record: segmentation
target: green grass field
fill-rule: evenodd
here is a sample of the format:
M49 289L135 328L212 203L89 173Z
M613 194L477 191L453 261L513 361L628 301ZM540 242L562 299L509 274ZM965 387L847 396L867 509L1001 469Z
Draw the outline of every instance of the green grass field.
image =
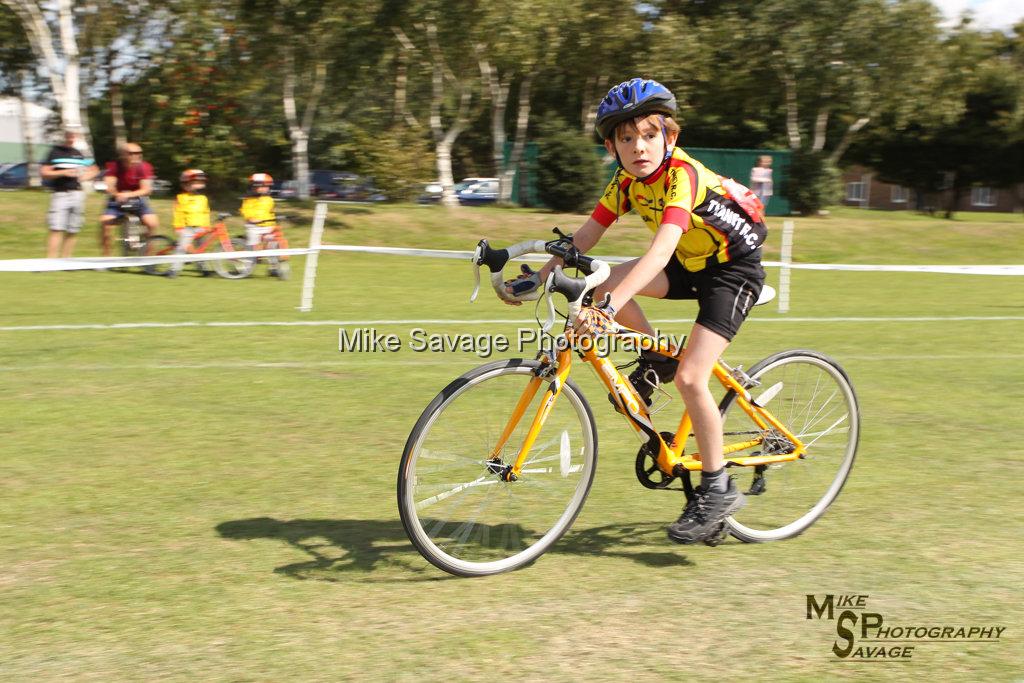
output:
M338 353L338 326L214 326L223 322L359 321L518 320L491 324L395 323L374 325L382 332L505 333L532 325L532 310L507 308L489 296L470 306L471 270L463 262L356 254L323 254L314 313L298 314L302 258L288 283L258 275L244 282L197 277L188 269L176 282L129 272L0 273L0 483L0 680L562 680L1021 680L1023 515L1019 498L1024 458L1024 281L1017 277L794 271L792 311L782 317L771 304L755 311L725 358L746 365L785 347L811 347L835 357L848 370L860 397L863 429L857 463L839 500L811 530L790 542L679 547L666 541L663 527L680 513L682 495L643 489L632 475L638 442L607 404L602 387L584 370L576 376L592 404L600 429L600 465L588 503L567 536L530 568L486 579L454 579L433 568L410 546L397 516L395 482L401 449L421 410L450 379L483 361L471 353ZM1024 263L1024 220L1017 216L941 219L840 209L827 218L797 220L797 260L857 263ZM553 224L570 230L581 218L521 210L332 206L325 242L467 249L483 235L499 244L543 236ZM920 643L909 663L835 663L836 624L804 617L810 593L860 593L889 625L1005 625L999 643ZM45 195L1 193L0 252L7 258L41 256ZM629 219L610 232L600 254L642 253L648 232ZM186 327L23 330L14 327L196 322ZM690 303L652 302L644 308L653 319L692 318ZM679 400L666 412L665 429L679 417ZM306 210L292 234L304 244ZM766 255L777 255L777 229ZM85 240L79 254L97 253Z

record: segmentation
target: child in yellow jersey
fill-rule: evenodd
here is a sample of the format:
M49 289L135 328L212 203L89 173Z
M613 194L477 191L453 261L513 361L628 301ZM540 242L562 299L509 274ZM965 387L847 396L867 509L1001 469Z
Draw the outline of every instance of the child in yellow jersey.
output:
M599 105L595 127L620 167L589 218L574 235L574 246L584 253L591 249L619 217L634 209L654 235L644 256L614 267L607 281L595 291L596 306L582 309L579 324L592 331L607 328L612 320L654 336L655 331L634 299L636 295L665 299L695 299L698 310L681 362L646 351L641 355L639 368L628 377L647 404L658 383L673 379L686 404L701 455L702 479L678 520L667 528L670 540L690 544L716 535L727 517L744 506L745 498L725 472L721 415L708 385L714 363L722 355L762 291L765 278L759 257L767 231L759 201L745 188L712 172L676 146L680 128L672 118L676 110L675 96L659 82L636 78L613 87ZM537 274L525 269L522 277L506 282L506 292L520 303L537 289L560 260L552 259Z
M206 186L206 174L200 169L187 169L180 176L181 187L184 191L176 196L173 211L173 227L176 231L177 243L176 254L186 254L195 236L200 230L208 228L211 223L209 202L203 191ZM185 264L178 262L173 264L167 272L168 277L175 278ZM200 269L204 276L209 272L200 262Z
M269 193L274 179L267 173L254 173L249 178L249 193L243 198L240 213L245 221L247 246L251 248L258 246L263 235L272 233L276 225L275 206L274 200Z
M274 198L269 193L274 180L268 173L254 173L249 178L249 192L243 199L240 212L245 221L247 248L257 249L267 245L261 244L265 235L272 235L272 246L276 248L287 249L288 243L277 221ZM289 271L288 256L269 257L271 275L286 279Z

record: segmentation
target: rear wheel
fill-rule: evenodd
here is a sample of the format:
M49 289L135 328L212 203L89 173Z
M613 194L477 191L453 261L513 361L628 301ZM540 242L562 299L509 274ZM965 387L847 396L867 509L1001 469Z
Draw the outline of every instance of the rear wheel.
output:
M161 235L155 235L147 239L143 247L142 256L163 256L175 254L176 249L176 243L168 237ZM143 266L143 270L147 273L155 275L164 275L171 267L171 263L161 263Z
M123 256L139 256L145 254L147 237L146 232L146 228L139 218L133 214L129 214L120 218L119 233L119 250Z
M760 542L786 539L800 534L814 523L837 497L853 466L859 439L859 409L854 389L844 370L832 359L812 351L794 350L773 355L752 367L747 374L760 383L750 389L750 394L806 446L806 456L794 461L764 466L728 468L740 490L746 494L746 506L727 521L730 533L745 542ZM735 392L728 392L720 404L727 444L761 436L764 442L731 457L792 452L792 443L774 429L760 430L737 404Z
M250 275L254 266L252 259L240 258L226 258L212 261L213 267L219 276L229 279L239 279L244 278ZM244 240L237 238L231 238L231 250L236 251L246 251L246 246ZM219 243L215 243L212 249L224 251Z
M519 399L541 365L536 361L515 359L493 362L475 369L454 380L427 406L408 438L401 462L398 479L398 502L402 522L411 541L426 559L443 570L459 576L481 576L512 570L534 561L567 531L583 506L593 480L597 455L597 432L589 406L576 384L566 381L545 422L518 479L507 482L503 472L513 464L550 380L545 378L504 447L492 458L492 452Z

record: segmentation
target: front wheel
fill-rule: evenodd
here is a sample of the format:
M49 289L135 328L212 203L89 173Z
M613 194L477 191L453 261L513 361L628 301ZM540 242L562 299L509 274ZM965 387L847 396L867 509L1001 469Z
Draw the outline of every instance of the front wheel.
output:
M729 468L740 490L746 494L746 507L727 521L730 533L744 542L761 542L786 539L800 534L814 523L838 496L853 466L859 439L859 407L853 387L845 371L831 358L813 351L793 350L775 354L754 365L747 374L760 384L750 389L750 394L804 444L807 454L799 460L768 465ZM775 429L759 430L737 403L735 393L730 391L721 402L726 443L762 437L762 443L734 456L793 452L789 440Z
M231 279L241 279L250 275L254 266L252 259L240 258L231 259L229 258L224 259L218 259L213 261L213 266L218 275L224 278ZM231 238L231 251L246 251L246 246L245 241L238 238ZM223 249L218 243L214 248L223 251Z
M544 379L503 447L495 454L496 445L516 407L542 364L536 361L515 359L493 362L470 371L450 383L425 409L407 440L398 474L398 502L401 519L410 540L425 558L440 569L459 576L483 576L517 569L537 559L568 530L582 508L593 480L597 456L597 432L591 410L579 388L572 381L566 381L536 439L518 479L506 482L501 469L513 464L551 379Z
M148 238L145 242L141 256L160 256L173 255L176 251L176 244L174 240L162 235L155 235ZM143 266L143 269L146 273L154 275L164 275L171 267L171 263L161 263Z

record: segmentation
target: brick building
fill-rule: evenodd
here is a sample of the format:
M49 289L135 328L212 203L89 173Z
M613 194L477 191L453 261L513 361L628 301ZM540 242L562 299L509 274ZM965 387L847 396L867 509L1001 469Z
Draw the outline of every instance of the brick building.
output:
M914 190L880 181L870 168L854 166L844 170L842 204L848 206L889 210L926 210L945 211L951 199L951 190L926 194L919 199ZM961 196L955 211L1019 212L1024 211L1024 183L1014 187L998 188L975 186Z

